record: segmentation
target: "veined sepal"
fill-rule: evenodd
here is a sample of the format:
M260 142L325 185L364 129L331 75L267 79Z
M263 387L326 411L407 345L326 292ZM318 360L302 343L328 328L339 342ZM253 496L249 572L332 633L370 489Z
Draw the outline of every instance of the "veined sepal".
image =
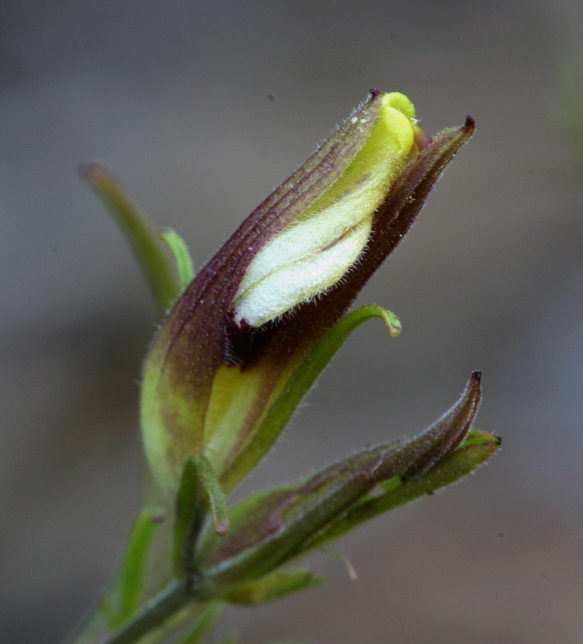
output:
M430 142L413 129L413 154L391 180L388 192L372 216L370 237L358 260L338 282L315 299L294 307L293 315L280 317L254 329L236 320L237 295L252 261L268 243L297 220L299 228L307 211L341 180L368 141L380 114L382 97L376 93L296 173L262 203L200 272L175 304L155 340L144 367L141 401L141 417L145 449L153 472L161 488L170 496L176 492L185 459L202 453L209 459L227 492L237 485L276 439L283 426L276 418L280 412L271 412L299 365L330 330L343 318L361 288L409 230L437 178L474 130L470 119L463 128L447 130Z

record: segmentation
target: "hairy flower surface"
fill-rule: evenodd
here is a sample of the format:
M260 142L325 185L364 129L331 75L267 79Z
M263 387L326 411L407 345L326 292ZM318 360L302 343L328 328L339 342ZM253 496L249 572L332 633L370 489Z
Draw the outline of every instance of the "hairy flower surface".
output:
M415 141L414 107L406 97L397 92L381 96L377 120L366 142L339 178L287 227L270 239L252 260L243 278L233 302L234 318L238 326L246 325L257 327L285 313L298 304L321 294L339 281L358 259L369 239L374 213L408 160L414 158L418 151ZM372 116L355 115L349 120L353 124L362 126L368 124Z
M299 382L308 372L312 381L338 348L333 350L316 372L310 366L326 337L342 319L361 288L408 231L440 173L474 130L470 118L462 128L444 131L433 141L416 127L413 104L403 94L371 92L369 99L288 179L255 210L193 280L173 306L153 344L144 369L141 404L141 418L146 452L158 484L170 493L177 489L185 459L202 454L207 458L228 493L254 467L276 439L306 389ZM398 322L394 317L389 327L398 333Z

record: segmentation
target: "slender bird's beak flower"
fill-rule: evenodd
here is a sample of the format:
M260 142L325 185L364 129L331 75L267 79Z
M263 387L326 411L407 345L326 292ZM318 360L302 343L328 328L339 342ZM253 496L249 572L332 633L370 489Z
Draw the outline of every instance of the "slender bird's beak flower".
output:
M364 307L344 316L361 288L409 230L437 178L474 130L470 117L463 127L444 131L432 140L417 127L414 107L403 94L372 92L368 100L288 179L257 208L191 282L173 306L154 341L144 367L141 401L141 418L146 452L159 487L171 494L177 491L185 460L203 456L227 493L235 487L271 447L305 392L351 331L369 317L381 317L395 336L401 328L394 315L377 307Z
M373 304L348 312L359 291L411 228L436 180L475 129L470 116L462 127L443 131L432 140L417 127L414 107L403 94L374 92L323 145L294 174L262 202L195 277L187 247L174 230L157 234L105 169L96 162L83 167L83 173L117 220L132 246L164 318L144 364L141 394L141 421L146 454L156 483L132 530L120 569L104 597L96 619L110 632L102 642L117 644L141 641L158 626L184 626L183 617L195 619L182 641L199 640L217 618L221 603L258 604L321 582L309 570L283 571L281 567L372 518L462 478L484 463L500 447L500 438L471 428L481 400L481 372L473 372L460 399L428 429L410 440L368 448L291 485L260 491L227 508L226 496L257 465L277 439L304 395L353 330L374 316L383 320L393 337L402 329L396 315ZM154 584L145 584L145 573L155 566L164 572ZM172 521L164 521L172 504Z

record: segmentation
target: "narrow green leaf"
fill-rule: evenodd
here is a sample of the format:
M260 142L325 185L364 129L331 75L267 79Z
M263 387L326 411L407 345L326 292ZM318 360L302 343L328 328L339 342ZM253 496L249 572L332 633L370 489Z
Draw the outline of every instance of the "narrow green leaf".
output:
M176 270L178 277L180 293L183 293L194 277L194 272L193 263L187 246L182 237L175 230L169 229L160 233L160 238L167 244L171 251L176 263Z
M175 523L173 541L173 561L174 569L178 575L188 569L191 559L187 544L194 541L202 524L201 496L198 481L198 469L196 464L192 459L188 459L184 464L180 486L176 497L175 512Z
M224 493L218 478L210 462L205 456L201 454L195 457L196 462L203 480L204 485L210 501L214 527L217 535L223 536L229 531L230 521Z
M107 594L100 597L98 602L99 610L105 623L110 630L114 630L120 623L119 615L112 605L111 597Z
M226 606L221 602L214 601L209 603L198 617L192 627L185 636L177 641L176 644L199 644L210 633L222 616Z
M208 459L201 454L187 460L184 465L180 485L176 499L175 513L176 511L173 546L173 562L175 571L179 574L191 568L194 548L207 511L209 501L213 518L213 522L216 534L222 536L226 534L229 528L230 520L225 498L219 481Z
M119 623L123 623L131 617L139 608L143 593L147 563L149 551L157 525L152 519L150 512L146 511L139 514L132 529L126 548L121 570L119 589Z
M124 234L129 243L148 284L160 311L164 316L179 295L178 284L172 263L161 241L143 213L134 205L106 168L96 161L82 166L80 173L104 204Z
M376 305L367 305L359 308L344 317L322 338L305 358L291 376L282 392L258 427L252 439L237 459L233 467L226 472L222 478L223 489L228 493L255 467L272 447L303 397L309 390L319 375L355 329L365 322L376 317L384 321L391 336L395 337L400 334L401 324L396 315Z
M307 570L289 572L274 572L251 582L240 585L231 590L222 597L225 601L236 604L251 605L256 605L277 599L297 591L321 585L325 582L325 577L315 577L311 571Z
M369 494L328 527L306 543L305 551L318 547L347 533L359 525L387 512L457 481L466 476L486 462L497 450L501 443L500 439L488 433L474 430L468 436L461 446L441 460L423 475L405 482L398 476L377 487L386 490L380 495Z
M460 446L460 449L475 445L478 446L490 446L494 445L497 449L501 444L501 438L484 431L478 430L472 430L468 435Z

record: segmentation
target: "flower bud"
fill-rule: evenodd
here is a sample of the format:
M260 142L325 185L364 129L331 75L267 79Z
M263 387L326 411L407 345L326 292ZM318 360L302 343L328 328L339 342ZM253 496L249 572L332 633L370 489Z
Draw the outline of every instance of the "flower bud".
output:
M383 94L373 91L367 101L286 181L260 204L209 262L199 272L173 306L152 345L144 369L141 396L141 422L146 453L157 482L169 495L177 491L185 460L204 455L228 494L256 464L274 443L300 399L349 334L337 329L361 288L406 234L420 211L434 183L474 129L470 118L462 128L446 130L433 141L415 126L413 105L401 93Z
M407 160L416 155L414 105L400 92L382 95L378 120L365 144L342 175L298 217L268 242L252 260L243 278L233 302L235 324L257 327L285 313L300 303L318 296L337 283L357 261L369 239L374 213L401 172ZM351 120L357 122L360 117L355 115Z

